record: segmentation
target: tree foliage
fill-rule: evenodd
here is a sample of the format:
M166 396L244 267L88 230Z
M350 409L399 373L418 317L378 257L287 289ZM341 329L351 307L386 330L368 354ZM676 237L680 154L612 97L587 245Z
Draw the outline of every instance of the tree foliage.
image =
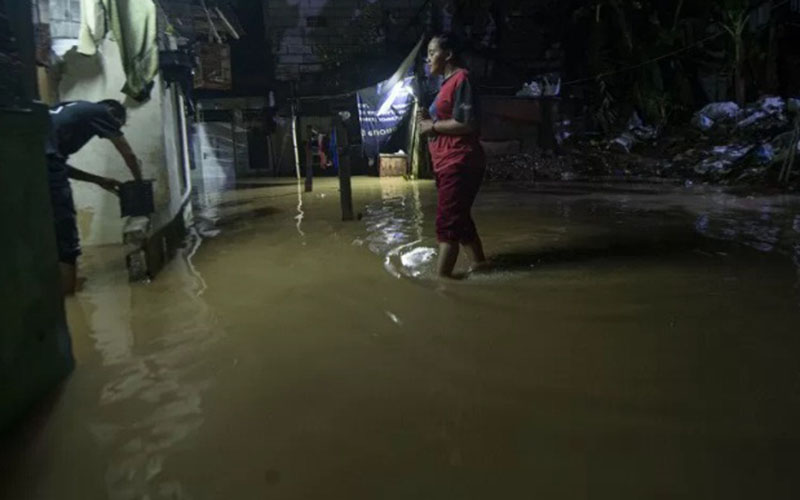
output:
M587 32L585 67L589 75L598 75L590 92L598 125L606 129L628 118L624 108L637 110L653 123L665 124L674 116L685 114L708 100L727 93L741 104L758 94L765 81L776 77L766 74L767 59L776 58L774 40L764 33L781 20L775 16L776 2L737 0L594 0L587 2L577 2L572 23ZM709 94L703 82L714 76L723 83L721 92ZM768 13L764 25L752 21L755 12Z

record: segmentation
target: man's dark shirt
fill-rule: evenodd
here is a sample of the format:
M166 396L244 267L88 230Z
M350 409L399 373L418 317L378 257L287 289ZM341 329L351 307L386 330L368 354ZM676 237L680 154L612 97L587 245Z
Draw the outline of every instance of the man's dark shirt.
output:
M109 139L122 136L121 125L111 114L106 105L83 101L62 102L50 109L51 127L46 149L47 154L55 156L65 160L72 154L78 151L95 136Z

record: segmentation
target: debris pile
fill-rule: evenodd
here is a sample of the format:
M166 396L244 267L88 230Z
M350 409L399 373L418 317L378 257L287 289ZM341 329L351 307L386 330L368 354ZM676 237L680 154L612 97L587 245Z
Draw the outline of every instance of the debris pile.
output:
M491 180L531 182L535 181L606 177L629 179L669 178L687 183L704 182L727 184L746 183L750 184L800 186L800 100L777 97L765 97L742 108L732 102L711 103L695 113L690 124L662 129L645 124L638 114L633 114L622 132L609 140L598 136L564 135L559 154L524 153L490 158L487 176Z

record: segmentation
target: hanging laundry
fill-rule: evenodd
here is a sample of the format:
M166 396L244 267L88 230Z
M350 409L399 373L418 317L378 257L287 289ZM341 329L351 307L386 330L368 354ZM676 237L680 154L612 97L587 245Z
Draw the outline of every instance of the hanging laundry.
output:
M338 172L339 166L339 160L337 138L337 134L336 127L337 126L333 125L330 136L329 149L331 156L331 161L333 168L334 172Z
M98 47L110 30L118 44L126 79L122 92L139 101L147 100L158 70L157 22L156 7L152 0L125 1L121 0L81 0L82 18L79 39L78 52L85 55L95 55Z

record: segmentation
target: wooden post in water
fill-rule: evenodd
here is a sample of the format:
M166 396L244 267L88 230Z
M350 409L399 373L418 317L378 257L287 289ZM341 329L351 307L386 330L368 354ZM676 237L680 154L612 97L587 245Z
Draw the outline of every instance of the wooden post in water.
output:
M351 221L355 219L353 211L351 180L351 158L349 154L345 156L344 161L342 161L342 157L339 153L339 149L340 139L337 126L344 123L336 116L333 121L332 136L335 134L336 140L333 142L337 151L332 151L333 157L338 171L340 194L340 203L343 221Z
M340 201L343 221L350 221L354 219L351 184L351 170L349 158L348 161L342 162L340 160L339 173Z

